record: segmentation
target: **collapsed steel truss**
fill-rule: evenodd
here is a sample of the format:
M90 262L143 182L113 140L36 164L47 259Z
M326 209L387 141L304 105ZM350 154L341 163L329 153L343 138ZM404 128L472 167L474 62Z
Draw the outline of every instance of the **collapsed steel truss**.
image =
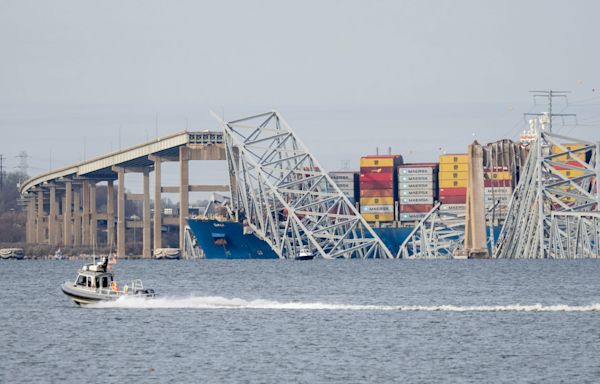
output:
M244 221L255 234L267 242L280 258L294 258L307 253L329 259L338 258L391 258L392 254L347 198L334 183L313 156L294 134L288 125L277 112L269 112L225 123L215 115L223 129L230 175L232 202Z
M434 207L415 227L400 247L396 257L404 259L451 259L455 253L464 247L465 223L465 212L459 213L440 210L440 203L437 203Z
M499 237L495 253L496 258L553 258L566 259L599 257L598 249L600 212L600 192L597 187L597 181L600 177L599 144L556 134L539 129L537 133L537 138L531 145L527 162L511 200L508 215ZM585 144L580 148L570 150L565 146L569 143L580 143ZM565 174L569 170L575 174L571 178Z

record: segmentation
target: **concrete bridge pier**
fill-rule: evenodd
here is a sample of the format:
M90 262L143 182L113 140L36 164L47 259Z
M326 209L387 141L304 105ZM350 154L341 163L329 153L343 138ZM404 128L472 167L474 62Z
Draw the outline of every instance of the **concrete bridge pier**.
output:
M161 168L162 160L160 156L148 155L149 160L153 162L154 166L154 195L153 234L154 244L153 248L155 252L157 248L162 248L162 183Z
M111 252L112 252L115 242L115 226L114 195L114 184L113 180L108 180L107 183L107 245Z
M65 181L65 193L63 211L63 231L64 245L69 247L73 245L73 240L72 235L73 231L72 208L72 181Z
M74 188L73 193L73 246L78 247L82 246L82 224L81 201L81 186L79 185Z

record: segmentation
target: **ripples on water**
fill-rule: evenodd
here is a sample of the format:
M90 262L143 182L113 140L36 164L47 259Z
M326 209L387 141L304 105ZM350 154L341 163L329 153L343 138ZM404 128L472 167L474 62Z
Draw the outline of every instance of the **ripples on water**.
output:
M343 383L362 382L596 382L600 376L600 332L599 263L592 261L430 261L318 261L304 262L270 261L121 261L116 268L117 278L122 282L138 277L162 295L154 300L126 299L85 308L77 307L61 293L59 286L65 280L74 278L81 261L0 261L0 382L263 382Z

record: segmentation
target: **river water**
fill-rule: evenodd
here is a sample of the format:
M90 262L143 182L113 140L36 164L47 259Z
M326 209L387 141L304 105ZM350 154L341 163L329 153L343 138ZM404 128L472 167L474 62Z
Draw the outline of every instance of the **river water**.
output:
M81 261L0 261L0 382L71 383L196 383L378 383L401 382L479 383L600 382L600 263L593 261L451 261L317 260L304 262L282 261L120 261L114 269L119 282L142 277L146 286L154 288L161 296L151 301L132 299L79 308L60 292L60 283L74 278Z

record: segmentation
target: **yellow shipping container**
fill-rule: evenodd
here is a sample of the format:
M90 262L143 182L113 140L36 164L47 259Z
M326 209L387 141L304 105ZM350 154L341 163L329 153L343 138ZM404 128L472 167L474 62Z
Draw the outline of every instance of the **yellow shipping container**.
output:
M439 187L442 188L466 188L467 186L467 180L465 179L455 179L453 180L440 180L439 183Z
M512 173L507 171L500 171L496 172L486 172L485 175L485 179L492 180L512 180Z
M466 154L449 154L445 155L440 155L439 159L440 167L443 163L444 164L463 163L466 164L468 163L468 155Z
M582 176L586 173L585 172L584 170L558 170L553 172L559 173L563 175L568 178L573 178Z
M394 198L392 197L362 197L364 198L360 198L360 202L361 206L368 205L394 205Z
M362 157L360 160L360 167L393 167L395 164L395 158L391 157L382 158L378 158Z
M374 213L376 214L368 213L363 213L362 215L364 219L368 222L390 222L395 221L395 217L394 213L379 213L381 214Z
M468 164L466 163L441 163L439 167L440 174L442 172L467 172L468 170Z
M438 177L440 181L445 180L465 180L468 178L468 174L467 170L462 172L440 172L438 176Z
M573 156L565 155L558 156L551 159L554 161L566 161L574 159L572 158L577 158L581 160L585 160L586 151L582 151L573 154ZM574 143L576 144L563 144L563 146L570 150L580 149L586 146L584 144L580 144ZM564 151L555 145L553 145L551 149L552 154L558 153L562 153Z

